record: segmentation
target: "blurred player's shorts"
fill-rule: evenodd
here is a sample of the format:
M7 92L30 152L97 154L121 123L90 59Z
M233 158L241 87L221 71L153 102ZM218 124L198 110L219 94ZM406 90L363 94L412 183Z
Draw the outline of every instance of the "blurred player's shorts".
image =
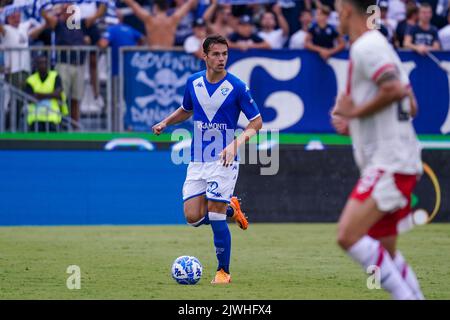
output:
M365 170L359 180L350 197L362 202L371 197L374 199L379 210L386 212L385 216L372 227L369 231L369 235L375 239L388 236L393 236L398 234L397 226L399 221L408 215L411 210L411 199L412 193L417 183L418 179L417 175L410 175L394 173L390 173L377 169Z

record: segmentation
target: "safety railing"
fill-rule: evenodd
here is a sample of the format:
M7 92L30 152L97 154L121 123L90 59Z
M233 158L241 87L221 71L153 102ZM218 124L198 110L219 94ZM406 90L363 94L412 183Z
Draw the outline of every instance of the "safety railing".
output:
M114 113L112 107L111 49L103 49L93 46L80 46L76 47L64 46L31 46L27 48L0 48L0 84L1 88L0 97L0 132L8 132L25 131L29 129L26 125L26 107L33 97L25 92L27 78L36 71L38 57L45 57L48 71L56 70L60 78L63 91L66 97L69 114L63 118L65 123L60 126L61 131L95 132L108 132L117 131L119 120L113 119Z
M66 116L60 112L57 112L51 109L49 105L47 105L41 101L1 79L0 80L0 92L7 92L8 96L0 93L0 106L5 106L5 97L10 101L9 105L10 109L5 113L0 112L0 132L6 131L5 128L9 128L9 132L49 132L54 131L58 132L63 131L72 131L74 127L83 129L82 125L79 124L70 117ZM49 121L28 123L27 118L33 111L34 115L34 118L43 113L43 108L47 119L51 115L56 115L61 118L61 122L56 125ZM38 106L32 110L28 106L33 105Z

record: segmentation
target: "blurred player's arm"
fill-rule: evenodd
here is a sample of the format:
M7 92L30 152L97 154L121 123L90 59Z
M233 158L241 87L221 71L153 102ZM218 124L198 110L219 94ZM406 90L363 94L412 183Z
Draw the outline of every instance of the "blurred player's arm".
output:
M182 122L188 119L192 116L193 112L185 110L183 107L180 107L162 121L152 127L152 130L154 134L159 135L163 132L166 127Z
M262 118L259 114L257 117L251 120L243 132L236 138L222 151L219 158L223 161L223 165L227 167L232 164L238 152L239 147L247 142L252 137L257 134L257 132L261 129L263 124Z
M346 118L338 115L334 113L334 108L333 111L331 114L331 122L336 131L337 132L342 135L350 135L349 126L349 120Z
M338 99L336 105L333 111L334 114L348 118L360 118L369 116L380 111L394 102L399 101L409 95L411 90L402 83L399 78L398 72L394 70L389 70L380 75L376 81L379 89L375 97L362 105L358 106L355 106L353 101L349 95L343 93Z
M410 113L411 117L415 118L418 112L418 107L416 98L412 89L410 88L409 87L409 91L408 95L410 103Z

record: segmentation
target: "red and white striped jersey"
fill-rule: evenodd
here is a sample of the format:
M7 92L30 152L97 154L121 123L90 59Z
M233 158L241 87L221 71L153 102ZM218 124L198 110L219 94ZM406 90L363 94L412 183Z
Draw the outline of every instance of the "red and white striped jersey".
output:
M376 113L364 118L355 118L350 121L350 132L354 149L355 160L361 171L367 168L376 168L386 171L407 174L417 174L422 172L421 149L410 116L410 100L407 96L403 101L396 102ZM350 59L347 89L347 93L350 94L356 106L361 105L375 97L379 89L376 82L384 73L390 70L397 70L401 80L406 86L410 86L408 77L397 54L381 33L375 29L366 32L353 43L350 49Z

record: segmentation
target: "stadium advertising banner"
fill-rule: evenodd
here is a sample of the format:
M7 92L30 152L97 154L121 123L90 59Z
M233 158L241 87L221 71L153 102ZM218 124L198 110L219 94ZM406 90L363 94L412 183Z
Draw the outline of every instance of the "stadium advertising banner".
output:
M343 92L346 87L348 63L348 52L342 52L327 61L322 60L319 56L312 52L300 50L250 50L246 52L231 50L227 69L249 84L254 98L260 108L266 129L278 129L282 132L291 133L334 133L329 118L329 112L333 105L338 92ZM204 63L191 55L180 52L163 52L131 51L124 54L124 99L126 106L124 125L125 131L149 131L152 125L160 121L181 105L185 82L189 75L202 69ZM420 56L412 52L400 52L400 56L408 73L419 104L419 116L413 121L419 134L446 134L450 132L450 106L449 95L450 75L443 70L450 67L450 52L438 52L434 54L442 63L441 67L428 56ZM245 126L246 121L242 116L238 124Z
M148 131L151 126L160 121L177 109L182 103L185 85L188 77L194 73L204 69L204 62L191 55L186 54L182 52L166 51L124 51L124 73L123 90L126 109L124 127L125 131ZM193 125L191 120L170 129L182 127L189 128Z

